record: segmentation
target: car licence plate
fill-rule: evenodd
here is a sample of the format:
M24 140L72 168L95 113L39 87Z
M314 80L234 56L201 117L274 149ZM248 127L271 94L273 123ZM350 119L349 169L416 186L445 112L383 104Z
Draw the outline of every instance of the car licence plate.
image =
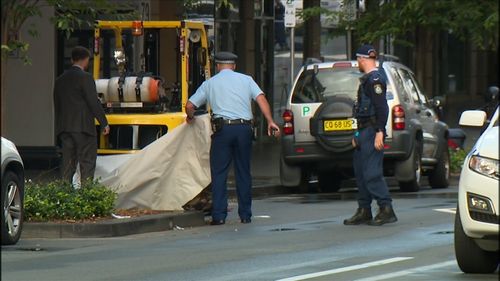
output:
M332 131L349 130L356 129L357 127L356 120L353 118L349 119L335 120L324 120L324 131Z

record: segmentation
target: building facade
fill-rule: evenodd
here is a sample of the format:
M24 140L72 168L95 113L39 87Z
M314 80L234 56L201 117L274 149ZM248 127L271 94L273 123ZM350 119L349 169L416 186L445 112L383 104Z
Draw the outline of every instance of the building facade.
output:
M37 158L50 158L57 154L57 142L54 131L53 86L55 79L71 65L71 49L79 44L92 50L94 43L94 29L89 27L76 30L69 36L58 30L50 20L55 14L55 8L40 2L41 17L31 17L24 25L18 36L30 45L28 55L31 62L27 66L20 57L8 57L4 89L6 94L4 111L3 136L15 142L20 148L22 154L28 154ZM274 25L274 0L260 0L246 1L230 0L226 6L217 1L202 0L192 7L186 7L186 1L170 0L137 0L132 1L142 20L181 20L186 19L203 20L209 28L209 34L213 43L212 53L223 50L235 52L239 57L237 64L238 71L251 75L271 100L273 93ZM111 54L114 47L113 40L107 40L107 33L101 34L103 54ZM103 58L102 70L107 74L115 71L111 55ZM132 61L137 65L142 58L132 50L124 49L129 52ZM37 26L38 36L34 37L28 34L31 26ZM256 109L256 121L262 125L264 120Z

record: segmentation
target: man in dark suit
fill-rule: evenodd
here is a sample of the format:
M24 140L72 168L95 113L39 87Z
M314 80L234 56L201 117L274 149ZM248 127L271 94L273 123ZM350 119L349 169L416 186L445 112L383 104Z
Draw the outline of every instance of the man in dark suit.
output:
M76 46L71 52L73 66L56 79L54 90L55 116L56 118L56 135L59 139L62 146L62 176L64 180L71 182L78 163L80 164L80 172L82 181L90 179L93 180L94 173L96 165L97 149L97 134L94 122L94 118L98 119L102 133L106 136L109 132L109 126L103 109L98 99L97 95L95 82L91 74L86 71L88 67L90 56L89 50L80 46Z

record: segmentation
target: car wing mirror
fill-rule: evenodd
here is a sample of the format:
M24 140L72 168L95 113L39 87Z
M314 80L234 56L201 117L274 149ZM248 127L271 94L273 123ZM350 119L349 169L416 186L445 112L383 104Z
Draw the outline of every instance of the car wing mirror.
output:
M498 100L499 96L499 88L496 86L492 86L490 87L489 87L485 97L487 103L493 101Z
M431 99L431 103L436 107L440 107L444 106L445 100L446 99L442 96L436 96Z
M481 110L467 110L462 113L460 117L459 124L459 125L464 126L469 126L480 127L484 125L486 121L486 116L487 118L486 112L485 112Z

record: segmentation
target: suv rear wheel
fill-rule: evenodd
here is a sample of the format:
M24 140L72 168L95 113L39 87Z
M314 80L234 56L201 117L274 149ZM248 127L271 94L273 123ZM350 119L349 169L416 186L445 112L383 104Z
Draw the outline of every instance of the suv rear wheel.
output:
M422 172L421 159L420 144L415 142L414 148L409 158L401 163L397 163L397 167L408 167L411 169L411 173L410 180L404 181L399 181L400 190L406 192L417 192L420 188L420 184Z
M497 268L499 263L498 254L499 253L486 251L480 248L473 239L467 236L464 232L460 217L458 206L455 218L454 235L454 243L456 259L461 270L466 273L493 273Z
M428 177L429 183L432 188L447 188L449 185L450 163L449 151L447 145L443 145L443 150L440 154L440 156L436 165L430 173Z

